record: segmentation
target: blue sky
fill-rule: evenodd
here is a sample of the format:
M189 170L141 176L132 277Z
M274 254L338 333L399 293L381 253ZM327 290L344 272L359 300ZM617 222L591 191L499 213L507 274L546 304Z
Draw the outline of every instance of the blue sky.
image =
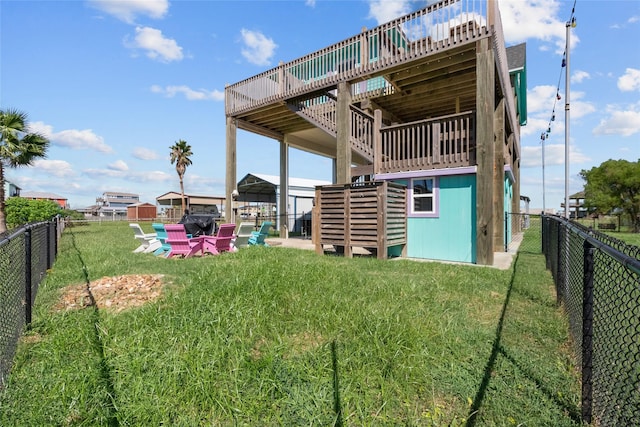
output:
M7 171L7 178L27 191L48 191L67 197L73 209L89 206L106 190L139 193L141 201L154 203L157 195L180 190L177 175L169 160L169 147L181 138L193 146L193 162L185 176L185 192L192 194L224 195L225 139L224 85L234 83L355 35L365 26L370 28L427 5L425 1L349 0L234 1L102 0L84 1L76 0L58 1L0 0L0 107L27 111L32 126L52 140L47 156L30 167ZM578 26L571 30L570 193L581 191L583 183L578 174L611 158L638 161L640 150L640 0L577 0L574 7ZM551 132L545 143L545 202L547 209L559 209L564 199L564 108L565 78L561 66L566 38L566 24L575 1L541 0L499 0L507 45L527 42L528 92L528 124L522 128L521 193L532 198L531 207L543 207L541 136L551 122ZM274 140L238 131L238 180L248 173L279 174L279 144ZM331 180L331 160L293 150L290 155L291 177ZM559 86L562 100L555 100ZM556 119L550 122L554 104Z

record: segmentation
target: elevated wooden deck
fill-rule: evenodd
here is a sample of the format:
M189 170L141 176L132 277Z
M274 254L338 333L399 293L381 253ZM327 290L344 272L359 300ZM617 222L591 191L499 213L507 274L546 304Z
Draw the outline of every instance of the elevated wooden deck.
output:
M314 208L313 235L316 252L323 253L323 245L331 245L344 252L344 256L351 257L353 247L365 248L377 254L379 259L386 259L389 247L406 245L407 240L406 223L406 188L402 185L386 182L369 182L341 185L322 186L316 189L316 204Z

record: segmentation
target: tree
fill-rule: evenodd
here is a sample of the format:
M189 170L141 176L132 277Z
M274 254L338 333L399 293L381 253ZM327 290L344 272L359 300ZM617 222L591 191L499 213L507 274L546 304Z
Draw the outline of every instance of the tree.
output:
M5 212L5 179L4 174L5 168L16 168L20 166L27 166L32 165L37 158L42 158L46 156L46 151L49 145L49 140L41 134L34 132L30 132L26 113L11 109L0 110L0 233L5 232L7 228Z
M171 165L175 163L176 171L179 177L182 206L182 212L186 212L186 206L184 194L184 186L183 179L186 171L186 167L192 164L192 160L188 157L193 155L190 144L183 140L178 140L173 146L169 147L171 151L170 156Z
M589 208L593 208L596 212L604 214L608 213L615 209L619 209L630 218L635 233L640 231L640 159L636 162L630 162L626 160L607 160L599 166L588 170L582 170L580 174L585 181L585 205Z

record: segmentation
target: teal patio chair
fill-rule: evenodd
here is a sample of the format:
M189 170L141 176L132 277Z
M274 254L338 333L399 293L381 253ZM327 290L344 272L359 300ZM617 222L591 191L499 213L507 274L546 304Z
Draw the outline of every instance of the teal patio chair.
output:
M161 246L154 251L154 255L158 256L161 255L165 255L169 253L171 246L167 242L167 233L165 229L164 224L160 223L152 223L152 227L156 233L156 238L161 242Z
M265 239L268 235L270 228L274 225L269 221L264 221L258 231L253 231L251 236L248 241L248 245L256 245L269 246L265 241Z

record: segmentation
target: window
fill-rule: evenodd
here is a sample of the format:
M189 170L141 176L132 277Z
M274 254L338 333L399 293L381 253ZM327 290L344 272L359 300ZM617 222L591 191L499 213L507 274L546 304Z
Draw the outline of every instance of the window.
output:
M411 213L418 214L436 214L435 186L435 178L430 178L411 179L412 197Z

